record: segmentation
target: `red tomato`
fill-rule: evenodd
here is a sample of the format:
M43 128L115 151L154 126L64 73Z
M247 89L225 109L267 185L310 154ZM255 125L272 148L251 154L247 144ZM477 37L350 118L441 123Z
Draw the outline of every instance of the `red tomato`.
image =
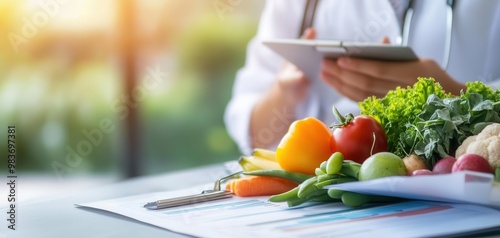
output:
M334 113L341 124L333 126L337 128L333 131L333 135L331 141L331 149L335 152L341 152L346 160L351 160L362 164L367 158L373 154L380 152L384 152L388 150L386 134L380 123L373 118L368 116L357 116L353 118L352 114L345 115L347 117L342 117L339 112L335 113L336 109L334 107ZM374 135L375 137L375 144L374 141Z

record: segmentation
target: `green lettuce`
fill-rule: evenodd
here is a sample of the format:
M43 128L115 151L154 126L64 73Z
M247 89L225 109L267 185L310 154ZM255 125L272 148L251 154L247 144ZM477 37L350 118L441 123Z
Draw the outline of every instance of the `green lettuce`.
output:
M370 116L378 120L384 128L387 136L388 144L388 150L402 157L411 152L412 148L400 143L400 135L406 131L408 123L413 124L417 120L417 116L421 113L429 95L436 95L441 98L448 98L453 95L445 92L443 88L432 78L419 78L417 83L412 87L403 88L399 87L397 89L389 91L384 98L370 97L359 103L359 106L361 114Z

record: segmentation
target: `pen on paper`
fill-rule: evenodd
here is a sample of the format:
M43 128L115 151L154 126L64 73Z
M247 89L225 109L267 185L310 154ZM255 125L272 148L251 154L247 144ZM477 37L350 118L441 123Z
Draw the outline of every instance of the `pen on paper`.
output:
M159 200L145 204L144 208L151 210L154 210L167 208L187 205L204 202L222 199L228 198L232 197L232 193L225 191L214 191L212 192L199 194L180 197L165 199Z

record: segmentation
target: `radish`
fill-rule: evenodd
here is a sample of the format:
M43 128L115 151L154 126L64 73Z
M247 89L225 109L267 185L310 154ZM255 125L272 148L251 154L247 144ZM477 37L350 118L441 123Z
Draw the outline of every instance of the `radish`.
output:
M452 168L457 159L453 157L445 157L437 162L434 167L432 171L435 174L447 174L452 172Z
M470 153L466 153L466 154L461 155L454 164L452 168L452 172L467 170L479 172L489 173L493 174L493 169L487 160L483 157L479 155Z
M411 176L416 176L429 175L433 175L435 174L431 171L427 169L418 169L420 170L416 170L412 172Z

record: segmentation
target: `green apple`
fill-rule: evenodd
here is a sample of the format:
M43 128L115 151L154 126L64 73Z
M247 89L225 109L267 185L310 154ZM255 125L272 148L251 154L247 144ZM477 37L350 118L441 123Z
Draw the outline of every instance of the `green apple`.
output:
M360 169L358 179L361 181L391 176L402 176L407 175L406 167L402 159L398 156L392 153L388 152L381 152L374 154L364 161Z

